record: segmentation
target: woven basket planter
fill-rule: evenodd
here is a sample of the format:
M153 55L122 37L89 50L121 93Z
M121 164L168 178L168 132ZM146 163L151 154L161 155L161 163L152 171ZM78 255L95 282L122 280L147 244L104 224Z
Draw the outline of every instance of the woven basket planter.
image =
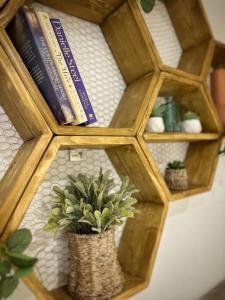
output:
M109 299L120 292L123 287L124 279L122 271L117 258L117 251L115 243L114 230L110 230L100 234L87 234L82 235L70 233L69 234L70 263L70 274L68 290L71 296L76 299L87 299L94 300Z
M188 179L187 170L185 169L173 170L175 169L166 169L165 176L165 180L170 190L186 190L188 187Z

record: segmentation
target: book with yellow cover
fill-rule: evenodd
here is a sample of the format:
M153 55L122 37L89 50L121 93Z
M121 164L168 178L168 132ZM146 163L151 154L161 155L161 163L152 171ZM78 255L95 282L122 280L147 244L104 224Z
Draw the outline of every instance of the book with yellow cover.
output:
M49 17L47 13L35 10L36 15L45 38L54 62L58 72L63 84L65 91L73 109L77 119L76 121L71 124L78 125L87 122L87 118L81 102L79 96L75 87L62 53L57 40L50 21Z

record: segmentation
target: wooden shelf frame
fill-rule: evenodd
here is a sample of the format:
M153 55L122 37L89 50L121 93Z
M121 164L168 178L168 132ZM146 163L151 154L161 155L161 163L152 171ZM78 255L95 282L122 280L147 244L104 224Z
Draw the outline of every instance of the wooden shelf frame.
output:
M225 44L219 41L215 40L214 43L215 44L214 53L211 65L212 65L213 68L216 68L221 65L225 65Z
M137 195L138 201L137 207L140 212L136 215L134 219L129 219L125 226L118 252L119 258L123 271L127 274L125 287L121 294L112 299L125 299L148 286L150 278L166 215L168 203L168 200L152 170L136 139L132 137L95 137L91 136L83 137L78 137L62 136L60 137L54 137L43 156L26 188L2 236L2 240L5 240L9 234L18 228L31 202L49 167L53 161L59 149L83 148L88 149L105 149L107 154L119 176L128 175L139 190ZM24 280L36 295L41 295L40 299L60 299L70 299L62 289L50 293L38 282L36 277L33 274Z
M8 3L0 16L0 24L2 28L0 32L0 42L7 52L18 73L40 110L52 131L57 135L99 135L122 136L135 136L140 125L144 111L145 111L154 88L158 77L159 69L156 63L154 50L152 45L150 45L145 32L142 30L143 26L142 19L140 22L139 13L134 8L132 3L121 0L110 0L105 3L105 1L98 1L98 3L87 1L83 2L66 0L64 1L40 0L39 2L57 9L66 13L77 16L97 24L101 27L106 40L111 50L127 86L120 102L108 127L59 126L56 120L26 68L20 57L7 34L7 25L16 13L19 8L28 1L14 0ZM129 105L129 114L127 114L127 108ZM136 43L132 43L135 39Z
M184 198L206 192L210 190L212 186L214 178L218 160L218 155L221 145L221 138L199 139L188 139L185 137L179 140L168 139L158 140L152 140L150 139L146 141L143 136L139 136L138 140L146 156L149 163L154 171L155 175L158 179L170 202L171 201L180 200ZM183 141L190 142L186 156L185 161L185 166L186 166L189 179L189 185L187 190L181 191L171 191L168 187L148 147L151 142L173 142L171 143Z
M24 190L50 141L52 134L44 119L35 105L32 98L29 93L25 88L21 80L17 74L14 67L8 58L3 48L0 45L0 82L1 96L0 103L12 123L23 141L23 143L2 179L0 183L0 192L1 196L0 205L0 234L1 234L16 206Z
M147 142L178 142L182 141L184 142L195 141L216 140L220 138L220 134L218 133L202 133L198 134L182 133L168 133L170 132L162 133L153 133L145 132L143 135L143 139Z
M5 4L6 4L7 0L0 0L0 9L2 9Z
M194 80L203 81L208 73L214 50L213 34L206 15L201 0L167 0L165 4L169 15L176 33L182 49L182 53L177 69L163 63L156 47L155 50L157 63L162 71L170 72L182 76L188 77ZM151 30L150 31L145 23L145 30L148 34L149 43L152 41Z
M217 69L225 66L225 44L216 40L214 42L215 46L214 49L214 54L211 63L211 68L213 69ZM216 101L215 103L216 109L221 120L222 123L221 107ZM209 83L210 89L211 87L211 82L210 84L211 78L211 72L207 74L206 79ZM215 96L215 92L214 94L212 90L211 93L213 99ZM223 135L225 132L225 128L223 128Z

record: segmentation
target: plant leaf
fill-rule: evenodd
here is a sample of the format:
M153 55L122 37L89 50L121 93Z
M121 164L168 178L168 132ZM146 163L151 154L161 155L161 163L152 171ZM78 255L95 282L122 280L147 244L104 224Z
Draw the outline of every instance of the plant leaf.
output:
M74 182L74 185L77 190L84 196L87 197L87 194L84 186L82 182L80 181L76 181L78 182Z
M53 189L53 190L59 197L63 197L64 199L65 195L64 191L59 188L58 186L54 186Z
M7 298L13 293L17 286L18 286L19 280L13 276L12 276L4 279L3 282L0 283L0 298Z
M32 237L31 233L29 229L23 228L25 229L20 229L11 234L7 242L7 245L10 252L22 253L28 246L31 242L32 241Z
M1 260L3 261L0 261L0 276L3 276L9 273L11 269L11 265L9 261L5 260Z
M49 223L44 226L43 229L45 231L51 231L57 228L58 226L59 225L55 222L50 222L49 220Z
M7 251L7 246L4 244L0 244L0 257L5 255Z
M66 209L66 214L70 214L74 212L74 207L72 206L67 206Z
M79 220L77 221L80 223L85 223L92 226L94 225L88 220L84 217L83 217Z
M52 215L57 217L58 216L60 215L62 211L61 208L57 207L54 207L51 212L52 212Z
M19 268L33 267L37 261L37 258L32 257L22 254L18 253L8 252L8 255L12 264Z
M102 206L103 197L104 193L104 188L98 195L96 202L97 202L97 206L98 210L101 210Z
M155 4L155 0L141 0L140 3L142 8L145 13L149 13L153 9Z
M97 210L94 212L95 219L96 217L96 222L99 229L101 228L101 212Z
M14 275L15 277L15 278L19 279L26 276L33 271L33 268L32 267L28 267L26 268L20 268L16 271Z

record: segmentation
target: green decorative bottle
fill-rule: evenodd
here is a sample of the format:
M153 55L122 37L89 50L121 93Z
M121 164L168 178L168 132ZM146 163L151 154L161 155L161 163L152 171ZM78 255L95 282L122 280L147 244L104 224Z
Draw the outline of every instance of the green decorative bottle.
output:
M166 132L177 132L181 131L180 109L179 105L173 100L173 97L169 96L171 97L165 97L165 109L163 114L163 118Z

